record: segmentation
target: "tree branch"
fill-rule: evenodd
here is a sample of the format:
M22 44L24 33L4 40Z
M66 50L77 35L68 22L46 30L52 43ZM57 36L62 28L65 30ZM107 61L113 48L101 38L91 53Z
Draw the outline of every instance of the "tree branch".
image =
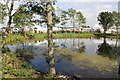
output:
M7 0L6 3L5 3L8 10L9 12L9 7L8 6L9 0Z

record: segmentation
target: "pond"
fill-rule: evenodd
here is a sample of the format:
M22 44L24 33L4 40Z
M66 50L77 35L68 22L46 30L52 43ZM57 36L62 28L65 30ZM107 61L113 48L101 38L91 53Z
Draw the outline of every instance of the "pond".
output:
M55 64L55 68L57 73L65 75L73 76L75 75L80 76L83 78L112 78L118 76L119 62L118 60L120 56L120 40L116 39L104 38L76 38L74 39L54 39L54 52ZM43 40L45 41L40 41L28 42L24 43L12 44L6 45L10 50L11 51L15 53L21 53L24 58L28 61L33 68L41 72L47 72L49 67L48 63L48 59L47 40Z

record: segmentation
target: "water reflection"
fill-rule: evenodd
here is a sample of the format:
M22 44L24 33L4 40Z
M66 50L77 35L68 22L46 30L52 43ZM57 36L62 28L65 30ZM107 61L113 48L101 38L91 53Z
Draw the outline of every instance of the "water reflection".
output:
M109 57L111 59L117 59L120 55L120 47L115 45L110 45L106 42L106 38L104 38L104 40L102 44L98 45L98 48L96 53L99 55L101 55L105 57Z
M120 56L118 60L119 62L119 66L118 71L118 75L120 75Z
M17 56L22 57L27 61L29 61L31 58L32 60L34 55L35 57L34 52L33 50L37 47L29 46L25 43L21 43L21 48L16 49L15 52L16 53L20 54Z
M98 49L96 53L99 55L100 55L104 57L108 57L110 59L118 60L119 65L118 68L119 66L118 70L118 74L120 74L120 46L118 46L118 39L116 39L116 41L115 45L109 45L106 40L106 38L104 38L104 40L102 44L98 45Z
M10 49L12 51L16 53L20 53L25 56L26 56L27 59L33 67L34 68L39 71L48 72L48 68L51 66L52 68L56 69L56 72L59 73L66 75L75 76L73 75L78 75L85 78L110 78L115 77L118 73L119 72L118 69L119 66L118 61L120 49L119 44L119 40L104 38L97 39L91 38L92 39L85 38L83 39L59 39L53 40L54 54L54 58L52 57L55 61L55 63L51 63L56 65L49 65L50 58L48 54L47 40L42 41L30 42L18 44L7 45ZM116 44L117 42L117 46Z

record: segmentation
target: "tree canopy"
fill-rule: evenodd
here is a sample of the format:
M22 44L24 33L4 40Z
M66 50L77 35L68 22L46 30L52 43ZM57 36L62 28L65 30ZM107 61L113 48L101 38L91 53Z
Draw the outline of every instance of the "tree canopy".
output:
M79 12L78 11L76 15L77 19L76 19L78 22L80 27L81 24L85 24L86 23L86 19L80 11Z
M104 30L104 35L108 29L113 26L113 21L114 23L113 16L112 12L105 11L107 12L103 12L99 13L98 17L97 18L99 22L100 26L101 24Z
M5 16L7 15L6 11L6 7L7 8L5 4L0 3L0 23L4 23Z
M115 11L113 11L112 14L113 14L113 18L114 22L113 23L116 27L117 32L118 34L118 30L120 27L120 13Z
M28 27L33 26L33 22L34 22L33 18L33 14L28 11L27 12L26 5L20 5L16 12L15 14L14 12L13 21L15 25L15 26L20 27L30 26Z

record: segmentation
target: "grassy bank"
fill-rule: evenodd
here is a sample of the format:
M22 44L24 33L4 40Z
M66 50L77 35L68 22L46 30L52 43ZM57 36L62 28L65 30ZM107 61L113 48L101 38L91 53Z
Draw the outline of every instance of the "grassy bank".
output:
M28 32L27 37L25 37L22 35L18 33L16 34L9 34L6 40L6 44L19 43L20 42L31 41L42 40L47 39L47 33L29 33ZM93 33L54 33L53 36L54 39L61 38L84 38L93 37L94 36Z
M18 57L18 54L16 54L9 52L5 52L7 53L3 53L2 56L2 66L3 74L3 78L39 78L40 77L40 73L39 73L32 68L24 59L25 58Z
M6 40L6 44L17 43L21 42L30 41L43 40L47 37L47 34L45 33L37 34L39 33L29 33L28 32L27 37L25 37L22 35L18 33L16 34L9 34Z
M102 33L95 33L94 35L99 37L103 37L112 38L119 38L120 40L120 34L117 34L113 33L115 34L108 33L104 34Z
M54 39L59 38L84 38L93 37L94 36L93 33L57 33L53 35Z
M51 76L47 74L41 73L37 71L29 65L29 64L26 60L26 59L22 57L21 58L21 54L17 53L17 54L9 52L6 52L2 54L2 79L5 80L3 79L8 80L10 80L19 78L21 80L29 80L27 79L34 80L36 78L38 80L55 80L53 79L57 80L57 79L59 80L69 78L71 77L61 75L57 75L57 74L53 77L51 77ZM32 55L27 54L26 56L28 56L30 57ZM25 56L23 53L22 55L23 55Z
M15 33L17 34L9 34L9 35L6 40L6 44L10 44L22 42L31 41L36 41L41 40L39 41L46 39L47 39L47 33L29 33L28 32L27 37L25 37L19 33ZM94 36L100 37L104 37L105 36L109 38L119 38L120 40L120 33L119 35L115 34L107 34L105 35L101 33L94 33L96 34L92 33L80 32L82 33L53 33L53 37L54 39L63 38L83 38L96 37Z

